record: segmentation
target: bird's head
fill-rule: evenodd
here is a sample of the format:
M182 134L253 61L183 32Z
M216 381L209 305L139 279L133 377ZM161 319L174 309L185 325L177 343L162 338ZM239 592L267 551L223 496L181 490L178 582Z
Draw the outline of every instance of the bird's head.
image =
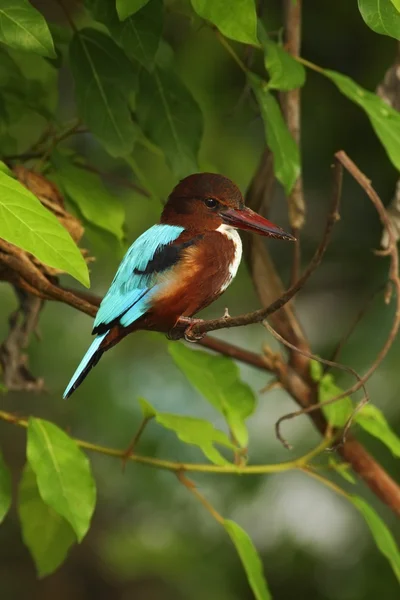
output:
M265 236L294 241L294 237L255 212L245 206L242 195L238 187L229 179L221 175L209 173L197 173L184 178L174 189L168 199L161 217L161 222L173 225L181 225L187 229L199 232L216 230L222 225L249 231Z

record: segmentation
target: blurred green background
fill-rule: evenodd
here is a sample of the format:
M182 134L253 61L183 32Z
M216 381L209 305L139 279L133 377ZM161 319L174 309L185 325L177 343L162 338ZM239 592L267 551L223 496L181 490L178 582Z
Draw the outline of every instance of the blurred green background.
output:
M37 582L32 561L22 542L15 509L0 528L0 597L6 600L72 600L244 600L252 598L241 564L226 534L194 500L172 474L130 464L123 473L119 460L91 455L99 498L91 530L81 545L73 547L65 564L54 574ZM195 476L200 489L224 516L237 520L252 537L260 553L274 599L308 598L314 600L394 600L400 597L398 586L390 567L377 550L366 525L350 504L304 474L290 473L263 477ZM141 395L161 410L208 418L218 425L223 425L210 406L190 386L167 353L167 341L162 335L141 333L130 336L108 354L68 402L61 401L62 392L90 341L91 319L63 304L47 303L41 319L42 341L33 340L28 351L32 373L45 378L48 391L40 395L13 393L0 396L0 406L7 411L50 418L76 436L102 445L126 447L140 420L137 398ZM201 105L207 123L201 151L201 169L217 171L235 180L244 192L251 178L264 144L264 130L253 99L244 96L244 76L207 27L191 27L185 13L185 1L179 1L183 14L172 13L167 17L165 36L173 48L178 71ZM364 300L387 278L388 261L372 254L379 245L381 230L376 214L361 190L346 176L341 217L323 264L296 300L296 308L315 353L327 357ZM302 237L305 264L320 240L329 201L332 155L342 147L371 179L385 203L390 202L398 176L363 113L339 94L330 82L309 71L303 94L303 164L308 219ZM397 54L396 41L373 33L363 23L354 0L337 2L303 3L303 56L317 64L346 73L367 89L375 89ZM306 416L286 424L284 432L295 448L288 453L274 437L274 424L278 417L296 408L287 394L279 390L259 395L259 407L249 422L251 461L275 462L297 456L313 447L320 439ZM112 192L122 200L126 211L126 244L121 248L112 237L87 225L84 244L97 259L91 267L92 291L103 295L128 244L158 218L162 205L118 186ZM383 343L394 313L379 296L344 350L340 360L363 373ZM400 345L397 340L387 360L367 385L373 402L382 409L395 431L400 432L399 373ZM154 423L148 427L139 447L140 453L182 461L201 460L200 455ZM244 264L227 294L206 311L207 317L219 316L227 305L232 315L260 307ZM138 145L134 155L149 182L163 200L176 182L161 157ZM0 422L0 437L6 460L12 466L15 487L25 458L25 431ZM123 163L107 156L89 135L75 140L82 152L101 168L124 177L130 175ZM214 334L257 352L262 343L275 344L260 325ZM380 443L358 431L359 438L394 477L400 471L391 455ZM8 333L7 317L17 304L11 286L0 285L0 340ZM75 114L70 77L64 72L59 83L60 113L67 119ZM290 276L291 248L270 240L269 247L286 284ZM359 492L371 502L399 539L400 528L393 515L361 485ZM241 376L258 392L268 383L270 376L240 364ZM282 23L280 1L268 2L265 15L269 31L278 31ZM282 191L277 188L270 218L287 227L286 203ZM54 23L65 24L56 4L43 0L33 3ZM23 135L35 141L43 124L28 122ZM51 69L45 60L37 59L35 69ZM346 386L352 379L338 372L338 382ZM64 284L78 285L64 277Z

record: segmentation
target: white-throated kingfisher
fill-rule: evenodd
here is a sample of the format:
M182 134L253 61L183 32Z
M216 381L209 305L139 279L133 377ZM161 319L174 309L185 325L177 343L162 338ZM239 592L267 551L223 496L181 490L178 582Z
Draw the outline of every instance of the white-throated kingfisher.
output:
M115 345L130 332L141 330L149 330L167 333L173 329L181 318L190 322L190 318L221 295L235 277L242 256L242 244L237 228L265 236L289 240L295 240L291 235L245 206L241 192L233 182L224 176L208 173L201 173L188 176L177 185L170 195L160 218L160 223L149 228L133 243L125 255L109 288L101 303L94 322L93 333L96 337L80 363L65 391L64 398L69 397L85 378L92 367L96 365L104 352Z

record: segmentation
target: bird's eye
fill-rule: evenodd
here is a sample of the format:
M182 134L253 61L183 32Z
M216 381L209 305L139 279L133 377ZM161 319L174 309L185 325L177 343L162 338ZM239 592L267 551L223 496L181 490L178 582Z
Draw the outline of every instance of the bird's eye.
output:
M216 207L218 203L217 200L216 200L212 198L206 198L204 201L205 205L209 208L211 209Z

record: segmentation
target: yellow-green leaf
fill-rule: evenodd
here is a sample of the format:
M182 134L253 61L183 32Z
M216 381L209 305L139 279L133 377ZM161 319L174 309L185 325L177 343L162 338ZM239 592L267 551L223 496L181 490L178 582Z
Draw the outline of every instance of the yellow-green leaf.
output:
M371 435L378 439L389 448L395 457L400 457L400 439L391 428L382 412L375 406L371 404L367 404L355 415L354 422L358 423L361 427Z
M30 466L26 464L22 474L18 496L18 512L21 524L22 537L34 560L39 577L45 576L55 571L63 562L72 544L76 541L76 537L70 524L52 508L44 502L39 492L35 474Z
M389 529L372 507L367 504L365 500L355 495L350 495L349 498L363 516L372 534L376 544L381 553L387 558L397 578L400 583L400 554L399 549L393 536Z
M35 196L20 183L0 170L0 237L32 254L43 263L70 274L87 287L89 287L89 276L87 266L79 249L67 231L50 211L45 208Z
M375 94L366 90L360 86L350 78L337 72L329 70L321 70L321 73L330 79L338 88L341 92L365 111L371 122L372 126L384 147L390 159L396 168L400 171L400 112L387 105L382 99Z
M12 498L11 477L10 471L4 461L2 453L0 451L0 524L3 521L11 505Z
M175 362L191 383L219 412L223 414L235 438L242 447L246 447L248 442L248 434L245 420L254 412L256 401L254 394L250 387L240 379L238 368L234 361L226 357L211 355L202 351L195 351L180 343L173 342L169 344L169 351Z
M50 506L70 524L74 530L79 542L83 539L89 527L96 500L96 492L95 483L92 476L89 462L86 456L71 438L54 424L41 419L30 418L28 426L27 459L30 465L35 473L40 494L44 502Z
M322 411L330 424L335 427L341 427L345 425L353 410L353 405L350 397L347 396L326 406L322 406ZM343 390L335 384L333 375L329 374L325 374L322 378L319 384L319 402L323 403L341 394Z
M215 446L215 443L234 450L234 446L225 433L214 428L212 424L202 419L186 416L157 412L146 400L141 400L141 404L144 417L148 418L154 417L157 422L167 429L174 431L180 440L188 444L194 445L200 448L206 457L215 464L220 465L228 464L228 462L220 453Z
M395 39L400 40L400 16L398 8L395 7L393 0L358 0L358 6L363 19L368 26L375 32L395 38Z
M264 58L265 66L269 74L270 78L268 82L268 88L286 91L300 87L304 85L306 78L306 71L303 65L298 62L284 49L282 45L273 41L268 37L262 24L259 22L258 31L258 35L264 50Z
M287 194L290 193L300 173L300 155L298 147L295 141L291 135L284 120L277 101L274 97L268 90L268 84L253 73L248 73L248 77L260 108L261 114L264 124L267 143L273 154L274 160L274 171L277 178L283 185Z
M231 539L235 546L245 570L250 586L255 596L256 600L272 600L263 571L262 562L253 543L247 533L241 527L231 520L224 520L223 524Z
M0 4L0 41L15 49L30 52L34 52L43 56L54 58L56 57L52 37L44 17L32 6L28 0L2 0Z
M247 44L259 45L257 37L257 18L255 0L236 0L232 2L225 0L191 0L193 8L200 17L209 21L217 27L223 35L231 39Z

